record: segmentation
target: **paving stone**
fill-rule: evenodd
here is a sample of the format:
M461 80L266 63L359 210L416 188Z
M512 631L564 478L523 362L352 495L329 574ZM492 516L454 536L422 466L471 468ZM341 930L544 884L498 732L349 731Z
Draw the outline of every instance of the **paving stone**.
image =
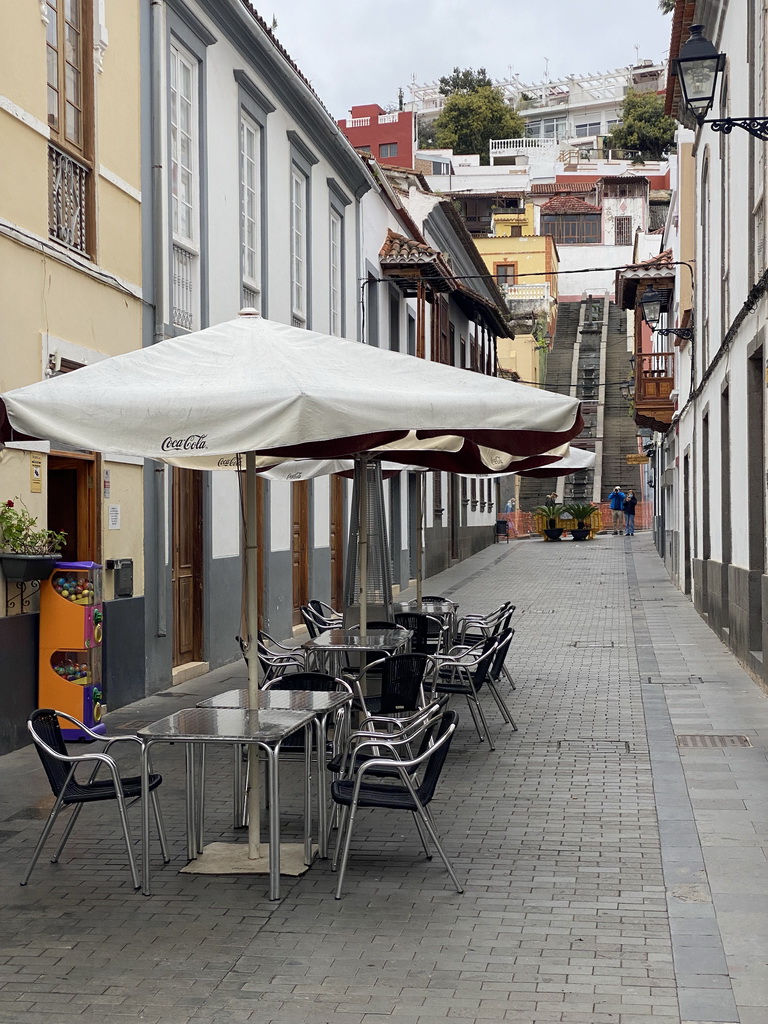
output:
M332 899L336 878L325 861L299 879L284 879L282 901L268 903L264 878L179 876L184 859L183 750L156 746L172 860L164 869L153 851L154 896L147 899L131 890L115 808L87 807L58 865L41 860L26 890L17 884L51 801L32 750L14 751L0 764L0 1024L235 1024L258 1019L259 1024L464 1024L507 1019L518 1024L679 1024L678 995L684 1020L753 1024L758 1007L768 1005L768 980L757 968L768 960L765 785L768 781L768 711L757 689L668 579L645 534L628 544L605 537L583 545L519 542L483 551L428 581L467 610L487 611L509 598L517 604L509 663L518 689L503 691L521 728L514 733L485 698L496 751L479 742L465 707L432 811L465 889L456 895L439 860L425 861L410 819L361 811L341 902ZM245 681L244 666L235 664L108 715L109 728L153 719ZM231 754L216 749L208 757L207 837L231 839ZM300 767L286 761L281 778L284 839L301 837ZM754 747L679 751L674 735L684 732L748 733Z

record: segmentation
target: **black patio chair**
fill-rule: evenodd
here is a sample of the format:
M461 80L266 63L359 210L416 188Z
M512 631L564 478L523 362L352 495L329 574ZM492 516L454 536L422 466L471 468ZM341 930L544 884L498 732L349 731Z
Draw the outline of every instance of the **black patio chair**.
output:
M417 612L404 612L394 615L396 624L412 632L410 644L412 653L434 654L442 651L448 631L448 626L433 616Z
M487 615L475 614L468 614L462 617L457 624L456 631L459 643L467 646L471 646L489 637L495 637L508 628L516 606L510 602L506 602Z
M263 685L262 690L279 690L283 691L300 690L319 692L330 692L341 690L353 694L353 688L348 681L328 674L317 672L298 672L269 679ZM326 751L327 756L333 757L336 753L340 743L348 732L347 726L349 706L347 704L334 724L333 735L334 741ZM282 751L304 751L304 738L302 730L287 736L280 746Z
M487 678L488 688L495 700L503 717L512 727L513 731L517 731L518 728L504 699L498 688L502 674L509 675L506 669L505 662L515 632L514 628L508 628L496 637L496 649L489 668Z
M258 657L264 674L264 682L276 676L284 674L292 670L302 673L306 668L306 658L305 653L302 649L288 646L279 642L264 631L259 630L257 644Z
M393 655L379 659L367 665L353 683L357 695L352 705L367 717L374 715L403 715L417 711L426 705L424 683L428 674L434 673L435 661L430 655L407 653ZM380 689L378 694L363 694L364 686L369 678L374 678Z
M341 627L342 623L341 616L327 617L317 608L322 604L318 601L311 601L307 605L300 606L300 613L311 637L313 638L328 630Z
M317 599L310 599L307 603L308 609L314 614L317 619L325 619L332 627L336 627L342 624L343 617L342 613L334 609L329 605Z
M114 800L117 804L134 889L141 887L132 847L126 801L141 798L141 776L124 777L120 775L117 764L107 751L114 743L129 741L143 745L139 736L129 735L107 738L88 729L85 725L66 713L50 709L37 709L27 718L27 725L56 800L43 829L21 883L26 885L59 813L64 806L73 805L73 811L52 858L52 864L57 862L85 803ZM105 744L103 751L74 755L69 754L62 735L59 718L67 720L91 739L100 741ZM149 773L149 790L164 862L170 861L156 790L162 782L162 776L156 773ZM93 769L87 781L80 781L75 777L78 766L90 765ZM111 778L97 779L97 774L102 765L108 770Z
M481 645L468 652L460 648L454 653L435 657L440 666L436 679L435 690L436 694L461 695L465 696L471 714L480 740L487 739L491 750L495 749L488 724L478 695L487 681L497 645L496 637L488 637Z
M339 870L335 898L340 899L358 807L410 811L418 825L419 835L427 857L432 859L426 837L431 839L458 892L462 893L463 889L442 847L429 806L432 800L444 766L458 719L456 711L446 711L427 725L418 754L414 757L399 758L392 743L387 757L377 754L366 760L347 778L336 780L331 785L332 798L343 810L332 867ZM373 751L383 750L385 741L381 736L367 741ZM380 774L383 770L397 777L397 781L383 781ZM420 783L411 776L418 768L424 768ZM379 774L374 782L367 781L375 772ZM339 853L343 843L340 866Z

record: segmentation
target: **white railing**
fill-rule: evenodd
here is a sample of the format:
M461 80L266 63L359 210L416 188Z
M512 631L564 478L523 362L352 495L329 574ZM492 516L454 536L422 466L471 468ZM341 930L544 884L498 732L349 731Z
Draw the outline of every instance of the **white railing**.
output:
M194 290L194 264L195 256L185 249L174 243L173 247L172 270L172 314L173 324L188 330L193 330L194 318L193 302Z
M551 302L550 283L522 283L509 285L505 284L501 285L501 290L508 302L514 301L543 302Z
M495 140L490 140L490 155L519 151L551 149L557 148L560 144L556 138L542 138L524 137L511 139Z
M348 119L347 123L347 127L350 128L367 127L370 125L371 119L370 117L362 117L358 118L354 118Z
M399 119L399 112L393 112L395 113L384 114L378 116L378 124L397 123Z
M252 308L260 310L260 295L259 291L243 283L242 290L242 308Z
M87 256L87 184L89 169L50 144L48 148L49 162L49 236L62 244Z

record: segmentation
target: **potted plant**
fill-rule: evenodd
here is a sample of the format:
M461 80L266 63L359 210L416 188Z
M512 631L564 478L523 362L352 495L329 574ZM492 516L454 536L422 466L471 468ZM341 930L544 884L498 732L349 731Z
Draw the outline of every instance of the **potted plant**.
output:
M563 504L552 503L541 505L534 509L534 514L544 517L545 525L543 532L548 540L556 541L560 539L564 529L560 523L560 518L565 509Z
M0 561L7 581L20 582L47 579L59 558L59 552L65 543L66 535L49 529L37 529L37 518L32 515L18 496L15 500L9 499L0 504Z
M577 521L577 527L570 530L573 540L585 540L589 538L591 531L592 516L599 511L597 507L591 503L583 503L573 502L565 505L565 510Z

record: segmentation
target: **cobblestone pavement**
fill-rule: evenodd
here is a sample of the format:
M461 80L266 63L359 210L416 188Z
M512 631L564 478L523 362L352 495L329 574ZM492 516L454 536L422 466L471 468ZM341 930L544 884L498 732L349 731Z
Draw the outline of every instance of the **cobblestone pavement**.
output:
M486 700L497 751L479 742L465 708L433 811L466 892L458 896L438 859L425 862L410 819L366 811L355 834L343 901L335 902L329 862L318 862L301 879L283 879L283 900L269 903L264 877L184 876L182 750L156 747L173 861L164 869L154 855L154 895L146 899L131 888L114 807L86 807L59 865L42 858L27 889L17 884L51 803L35 753L28 748L0 758L0 1024L227 1024L244 1021L289 1024L465 1024L500 1020L531 1024L665 1024L716 1022L763 1024L768 1018L767 707L765 697L669 582L646 534L630 538L604 536L585 544L522 541L489 548L428 582L430 592L448 593L466 610L488 610L509 597L517 603L516 634L508 662L518 686L509 696L520 730L513 733ZM131 729L240 682L244 668L236 664L109 715L109 727ZM210 758L207 838L231 838L229 755ZM286 766L283 796L285 834L299 836L301 806L294 764ZM751 746L689 746L683 735L746 736Z

